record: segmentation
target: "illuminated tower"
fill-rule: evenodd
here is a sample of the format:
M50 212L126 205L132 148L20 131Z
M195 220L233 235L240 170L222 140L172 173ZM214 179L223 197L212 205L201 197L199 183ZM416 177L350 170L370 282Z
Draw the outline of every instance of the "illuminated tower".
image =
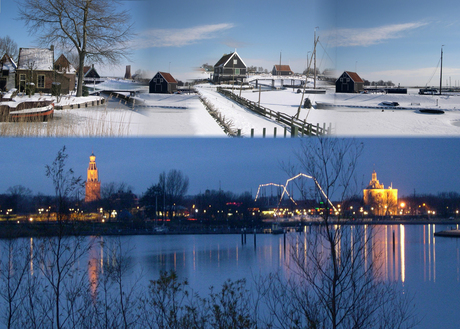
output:
M85 198L85 202L90 202L95 201L100 199L100 183L98 179L98 172L95 160L96 158L93 152L90 157L89 168L88 166L87 174L86 189Z
M393 189L391 185L389 188L385 189L383 184L380 184L376 174L375 169L372 174L372 178L367 188L363 190L363 198L364 204L370 208L370 212L374 215L382 216L385 215L395 215L397 211L397 204L398 196L397 198L398 189Z

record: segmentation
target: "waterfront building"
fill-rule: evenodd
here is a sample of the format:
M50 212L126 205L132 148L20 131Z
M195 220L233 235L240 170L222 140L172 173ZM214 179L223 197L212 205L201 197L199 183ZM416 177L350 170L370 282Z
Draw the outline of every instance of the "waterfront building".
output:
M379 216L394 215L397 213L398 197L397 198L398 189L393 189L391 185L389 188L385 189L383 184L380 184L376 174L375 169L372 174L372 178L367 188L363 190L363 194L364 204L368 211L373 215Z
M85 202L89 202L96 201L100 199L100 182L98 179L98 171L96 165L95 156L93 152L90 157L89 168L88 166L87 173L87 177L85 193Z

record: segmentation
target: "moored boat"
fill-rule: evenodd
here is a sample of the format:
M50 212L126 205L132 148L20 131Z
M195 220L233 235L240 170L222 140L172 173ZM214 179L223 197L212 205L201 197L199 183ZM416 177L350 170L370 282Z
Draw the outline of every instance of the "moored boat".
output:
M426 108L428 109L419 109L420 114L421 113L432 114L443 114L445 113L444 110L438 109L432 109Z
M0 115L1 121L46 121L50 118L52 118L54 113L54 103L51 101L27 101L19 103L16 107L11 107L7 105L2 105L0 108Z

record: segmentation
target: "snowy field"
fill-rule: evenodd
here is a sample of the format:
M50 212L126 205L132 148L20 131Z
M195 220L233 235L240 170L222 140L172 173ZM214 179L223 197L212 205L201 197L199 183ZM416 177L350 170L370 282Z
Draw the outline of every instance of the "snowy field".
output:
M328 89L326 94L306 94L314 106L316 102L333 103L337 105L359 106L364 108L338 107L327 109L301 109L299 118L314 124L332 123L333 134L343 136L460 136L460 95L438 96L418 95L418 90L413 89L407 94L337 94L332 90ZM268 91L261 93L261 105L276 111L280 111L292 116L296 114L301 100L301 94L297 94L296 89L288 89L284 90ZM384 101L398 102L401 107L408 107L412 109L374 109L370 107L380 107ZM439 108L444 110L445 114L422 114L417 110L421 108ZM258 102L259 92L243 91L241 97Z
M224 131L206 109L198 97L202 97L214 106L234 130L240 129L243 136L249 137L253 128L255 137L261 137L265 127L267 137L271 137L275 127L279 138L284 134L284 127L276 122L256 114L217 93L216 86L209 84L196 85L197 94L148 94L145 87L125 81L109 80L105 83L96 86L100 89L142 91L136 96L134 105L110 96L105 105L78 109L56 110L53 120L42 123L0 123L0 135L31 136L100 136L191 137L195 136L216 137L226 137ZM301 108L299 119L315 124L331 126L333 135L347 136L460 136L460 96L456 95L418 95L418 90L410 89L408 94L336 94L330 86L326 94L305 94L314 106L318 102L332 103L339 106L323 109L312 108L308 109ZM260 93L255 89L241 90L241 96L256 102L260 99L261 105L270 109L293 116L297 113L302 97L295 88L272 90L266 89ZM71 96L64 96L58 105L67 105L97 99L97 96L78 98ZM398 102L400 109L374 109L386 101ZM422 114L417 110L421 108L438 108L444 110L445 114ZM275 80L275 87L281 87L280 80ZM35 95L36 100L50 97ZM272 84L270 79L258 83ZM240 91L236 86L234 92L239 95ZM284 84L290 84L289 79L284 79ZM319 82L318 88L326 87ZM21 101L17 96L15 103Z

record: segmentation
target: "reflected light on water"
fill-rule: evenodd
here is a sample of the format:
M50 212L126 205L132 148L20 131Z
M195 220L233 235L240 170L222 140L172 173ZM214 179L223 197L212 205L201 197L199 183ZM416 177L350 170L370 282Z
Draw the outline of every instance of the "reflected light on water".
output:
M33 243L33 239L31 236L30 241L30 275L33 276L34 274L34 260Z
M401 280L404 284L405 280L405 227L402 225L400 225L400 243L401 263Z

